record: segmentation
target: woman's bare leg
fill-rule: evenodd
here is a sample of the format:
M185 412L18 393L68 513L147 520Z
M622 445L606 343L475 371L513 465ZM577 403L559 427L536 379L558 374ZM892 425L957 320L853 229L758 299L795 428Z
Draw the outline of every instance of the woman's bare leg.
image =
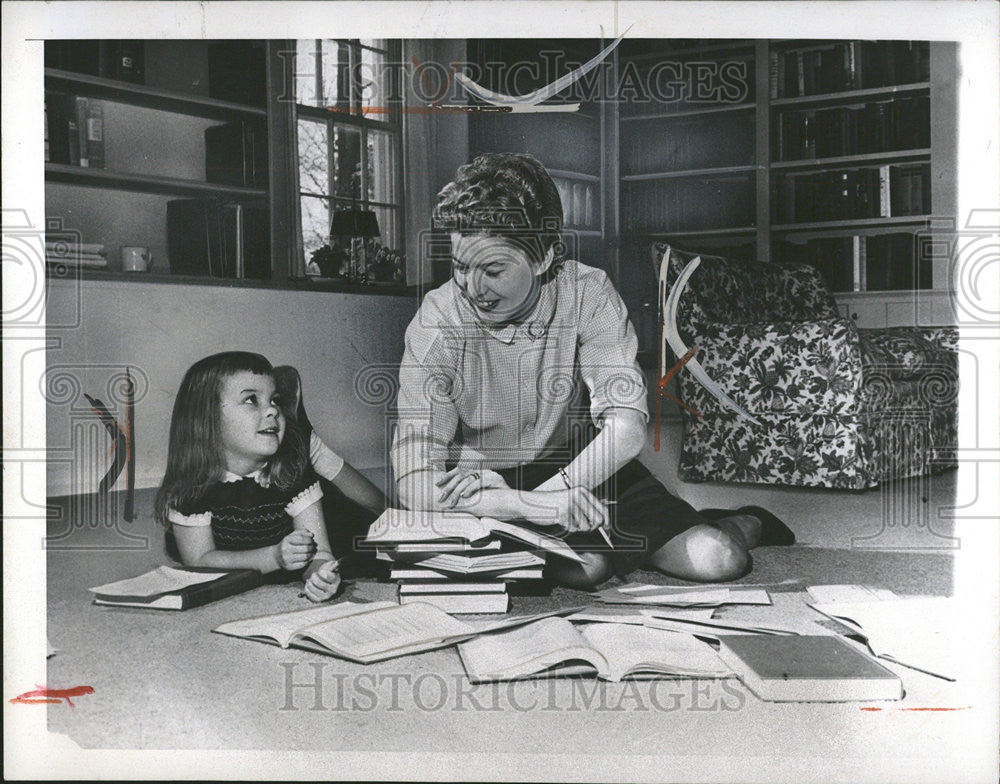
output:
M749 573L752 567L752 559L748 551L747 537L742 528L737 522L718 521L694 526L672 538L650 556L648 563L660 571L678 578L702 582L723 582L739 578Z
M582 564L563 558L555 557L548 559L545 568L545 577L556 584L579 590L588 590L608 579L612 573L612 569L609 559L603 553L585 552L579 554L586 562Z

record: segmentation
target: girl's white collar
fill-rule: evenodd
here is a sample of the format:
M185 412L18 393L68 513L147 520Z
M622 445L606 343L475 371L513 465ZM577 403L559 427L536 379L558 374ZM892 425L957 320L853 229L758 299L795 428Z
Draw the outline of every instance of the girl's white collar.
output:
M238 482L245 478L251 478L261 486L265 488L269 486L269 479L264 474L264 469L262 468L244 476L241 476L227 470L223 473L222 482L229 483Z

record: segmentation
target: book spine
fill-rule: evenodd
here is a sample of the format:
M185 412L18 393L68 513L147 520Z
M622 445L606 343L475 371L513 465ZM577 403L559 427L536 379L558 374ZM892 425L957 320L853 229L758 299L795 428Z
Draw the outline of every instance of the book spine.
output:
M890 176L890 169L889 165L883 165L879 167L879 217L891 217L891 199Z
M75 100L75 115L77 134L78 164L82 167L89 167L90 163L89 160L87 144L88 138L87 125L88 99L83 97L77 97Z
M262 577L260 571L246 569L233 572L213 582L194 586L181 592L182 600L182 610L189 609L200 606L250 590L261 585Z
M867 291L867 237L860 235L858 248L860 279L860 291Z
M104 168L105 162L105 153L103 133L103 103L99 100L87 98L85 124L83 137L86 143L88 164L93 168Z
M862 290L861 285L861 243L863 238L857 234L852 237L852 265L853 291L857 292Z
M81 152L79 127L77 119L76 106L76 102L74 98L70 97L67 102L67 114L64 126L63 131L67 140L67 164L81 166Z
M769 53L769 96L772 100L778 98L779 53L773 49Z

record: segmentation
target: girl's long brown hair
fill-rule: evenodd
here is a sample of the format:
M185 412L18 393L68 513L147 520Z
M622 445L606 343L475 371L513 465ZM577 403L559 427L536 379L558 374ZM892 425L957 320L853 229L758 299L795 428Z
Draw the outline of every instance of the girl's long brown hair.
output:
M221 480L226 469L221 441L220 412L220 395L223 379L242 371L273 377L273 367L263 355L247 352L233 351L212 355L196 362L185 374L176 397L171 418L166 472L156 498L154 515L161 524L168 525L169 508L180 508L198 501L212 484ZM309 462L308 443L302 430L293 418L286 416L285 435L277 452L269 463L268 472L271 484L282 490L291 489L301 478Z

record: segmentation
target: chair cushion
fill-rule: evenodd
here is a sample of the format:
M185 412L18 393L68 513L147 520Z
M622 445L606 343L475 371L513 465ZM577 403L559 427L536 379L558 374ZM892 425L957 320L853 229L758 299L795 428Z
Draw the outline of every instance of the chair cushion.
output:
M758 320L810 321L841 318L835 301L827 289L819 271L810 265L788 265L756 263L751 278L756 302L762 303L767 315L758 315Z
M860 329L859 334L863 371L866 376L884 375L895 381L917 381L935 371L957 379L957 329L952 327L919 328L909 327L891 327L878 329Z
M760 262L749 262L679 250L659 241L651 246L652 259L657 270L665 252L670 252L667 280L668 287L672 287L683 270L692 259L700 255L702 261L688 283L678 309L678 325L684 338L689 341L714 324L744 324L767 321L811 321L840 317L835 301L827 290L817 269L807 265L791 266Z
M861 398L862 375L857 344L857 330L845 319L809 322L778 322L711 327L699 338L697 358L709 376L746 411L759 418L784 414L823 417L833 415L857 415L862 413ZM717 401L690 373L683 372L679 375L681 399L703 415L736 418L736 414Z

